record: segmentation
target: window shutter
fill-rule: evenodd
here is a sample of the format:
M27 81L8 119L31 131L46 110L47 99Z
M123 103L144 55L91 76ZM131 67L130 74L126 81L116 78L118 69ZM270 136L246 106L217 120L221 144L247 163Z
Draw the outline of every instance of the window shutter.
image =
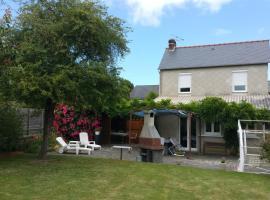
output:
M191 86L191 74L181 74L180 73L179 78L178 84L179 92L181 92L181 88L189 88L189 92L190 92Z
M233 91L246 91L247 89L247 71L243 71L241 72L233 72L232 77Z

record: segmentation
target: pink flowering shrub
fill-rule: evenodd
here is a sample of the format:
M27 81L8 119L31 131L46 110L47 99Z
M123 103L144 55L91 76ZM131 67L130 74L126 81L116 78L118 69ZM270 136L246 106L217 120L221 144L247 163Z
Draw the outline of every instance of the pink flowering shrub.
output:
M100 119L92 112L87 111L81 112L75 112L74 107L70 107L64 104L58 104L55 109L54 116L53 126L57 133L57 135L59 135L69 140L72 139L78 139L80 131L81 132L87 132L90 140L91 140L95 139L93 137L95 129L100 128Z

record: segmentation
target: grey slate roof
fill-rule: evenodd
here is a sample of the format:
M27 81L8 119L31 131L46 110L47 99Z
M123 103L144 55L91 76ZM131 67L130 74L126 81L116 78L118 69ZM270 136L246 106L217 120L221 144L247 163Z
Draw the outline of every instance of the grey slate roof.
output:
M142 99L146 97L147 96L149 92L154 92L158 94L159 94L159 85L137 85L139 86L135 86L131 92L130 97L131 98L138 98Z
M221 96L215 96L222 98L224 101L229 102L233 102L240 103L241 101L245 101L250 103L254 105L255 107L260 108L264 108L270 110L270 95L225 95ZM155 99L157 102L163 99L171 99L171 102L174 104L182 103L184 104L189 103L193 101L199 101L203 100L206 96L197 96L186 95L182 96L160 96Z
M270 62L270 53L269 40L261 40L259 41L253 41L233 43L229 43L208 45L179 47L176 47L175 51L172 52L167 49L165 51L159 67L160 70L170 69L189 68L215 67L222 66L245 65L250 64L262 64Z

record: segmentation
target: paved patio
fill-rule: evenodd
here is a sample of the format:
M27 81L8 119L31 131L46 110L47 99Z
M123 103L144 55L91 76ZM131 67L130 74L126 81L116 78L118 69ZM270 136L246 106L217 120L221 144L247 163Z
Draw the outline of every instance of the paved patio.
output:
M163 163L170 164L172 164L184 166L189 166L201 168L214 169L220 169L232 171L236 171L238 163L238 158L236 157L226 157L214 155L204 155L192 154L188 160L186 157L170 156L163 156ZM96 150L92 153L90 157L102 158L113 159L120 159L120 149L115 149L111 147L114 145L108 145L106 146L102 146L102 150ZM137 146L132 146L132 151L130 152L124 149L123 151L123 155L122 159L125 160L133 161L137 161L139 156L140 156L140 150ZM225 163L221 163L221 159L225 158ZM84 154L80 154L80 156L89 156L85 154ZM66 155L73 155L74 157L74 154L63 154ZM55 155L57 153L50 153Z

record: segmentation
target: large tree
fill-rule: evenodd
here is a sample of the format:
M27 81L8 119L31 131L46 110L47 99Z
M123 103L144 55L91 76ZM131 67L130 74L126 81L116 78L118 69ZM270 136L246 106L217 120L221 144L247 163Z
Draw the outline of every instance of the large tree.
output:
M119 70L116 66L117 59L123 57L128 51L126 35L128 29L122 20L116 17L109 15L105 7L95 1L79 0L40 0L32 1L21 8L19 14L13 21L9 14L3 18L0 28L0 59L1 73L0 92L6 97L12 98L34 108L41 108L45 110L43 138L43 142L40 154L40 159L46 156L48 141L53 114L55 104L61 102L74 105L75 104L81 108L90 109L102 112L109 112L117 103L121 97L126 96L128 91L127 82L119 77Z

